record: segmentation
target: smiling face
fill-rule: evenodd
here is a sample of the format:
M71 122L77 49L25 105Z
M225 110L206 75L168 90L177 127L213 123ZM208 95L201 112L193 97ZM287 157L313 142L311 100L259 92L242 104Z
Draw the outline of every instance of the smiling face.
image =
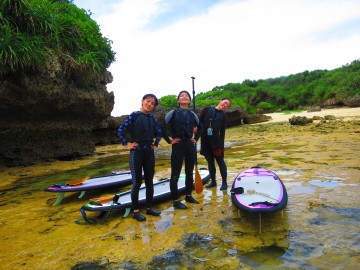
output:
M154 98L152 97L148 97L142 100L142 109L141 111L146 114L152 111L154 108L156 104L156 102Z
M188 107L188 106L191 102L191 97L190 97L188 92L184 91L182 93L181 91L178 97L178 102L181 108L182 107Z
M231 104L230 100L226 99L222 100L221 100L217 107L218 110L226 111L230 106Z

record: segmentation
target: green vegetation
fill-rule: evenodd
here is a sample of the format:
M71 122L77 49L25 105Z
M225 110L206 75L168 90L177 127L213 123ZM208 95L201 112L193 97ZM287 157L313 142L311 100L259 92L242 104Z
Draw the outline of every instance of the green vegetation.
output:
M75 76L75 78L84 80L107 69L115 59L115 54L111 48L112 41L102 36L100 29L96 22L89 17L92 15L83 9L80 9L69 0L0 0L0 12L0 77L23 72L31 72L39 70L54 58L57 57L69 76Z
M275 78L256 80L246 80L241 83L232 83L222 86L218 86L207 92L196 94L196 103L198 108L211 105L215 105L223 98L230 98L232 102L232 107L239 107L245 110L249 113L265 113L277 111L293 110L308 106L321 105L324 101L334 98L340 101L350 97L355 97L360 95L360 60L356 60L351 63L331 71L325 70L306 71L297 74ZM173 104L177 102L174 95L173 100L168 96L160 98L160 105L166 109L174 108Z

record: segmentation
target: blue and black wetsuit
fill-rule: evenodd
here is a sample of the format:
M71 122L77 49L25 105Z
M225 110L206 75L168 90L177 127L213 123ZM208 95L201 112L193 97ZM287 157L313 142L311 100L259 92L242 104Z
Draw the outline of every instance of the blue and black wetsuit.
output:
M193 173L196 155L196 149L193 142L191 140L194 134L194 127L198 128L194 138L196 141L199 139L202 129L198 118L196 114L188 109L179 108L176 109L169 112L165 117L164 121L161 126L164 138L170 145L172 141L169 137L182 139L181 141L172 145L171 164L171 172L170 187L172 198L174 201L179 199L178 188L178 182L182 167L183 160L185 160L185 172L186 176L185 180L186 190L186 195L191 195L193 187ZM166 127L170 124L170 135L166 131Z
M204 129L201 136L201 147L200 154L204 156L207 161L208 165L209 173L212 181L216 181L216 174L215 159L219 167L223 182L226 183L227 179L227 167L224 161L224 146L226 123L226 116L224 112L213 107L205 107L202 111L199 118L202 125ZM209 135L207 131L208 127L212 129L211 135Z
M121 142L124 146L128 143L125 133L130 133L129 142L136 142L139 144L137 148L130 150L130 169L132 174L133 182L131 197L134 210L139 210L139 190L142 183L142 171L144 172L144 176L146 188L146 202L147 208L151 208L154 192L153 183L153 179L155 171L155 160L154 151L151 145L158 146L162 136L161 129L156 119L153 114L144 114L139 111L130 114L128 118L121 124L118 130L118 135L120 138Z

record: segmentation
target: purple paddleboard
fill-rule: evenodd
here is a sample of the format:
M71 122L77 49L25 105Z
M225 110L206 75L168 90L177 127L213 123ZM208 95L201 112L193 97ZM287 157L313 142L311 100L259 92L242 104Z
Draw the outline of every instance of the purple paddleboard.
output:
M286 190L280 178L272 171L259 167L253 167L238 174L235 178L231 191L231 196L233 204L239 209L251 213L275 212L284 208L287 204L288 199Z

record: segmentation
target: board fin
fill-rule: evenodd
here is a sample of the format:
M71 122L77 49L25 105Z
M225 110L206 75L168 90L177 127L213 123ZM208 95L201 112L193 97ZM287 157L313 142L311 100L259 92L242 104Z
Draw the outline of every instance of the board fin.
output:
M58 192L57 200L56 200L52 206L56 206L60 204L64 196L64 193L62 192Z

